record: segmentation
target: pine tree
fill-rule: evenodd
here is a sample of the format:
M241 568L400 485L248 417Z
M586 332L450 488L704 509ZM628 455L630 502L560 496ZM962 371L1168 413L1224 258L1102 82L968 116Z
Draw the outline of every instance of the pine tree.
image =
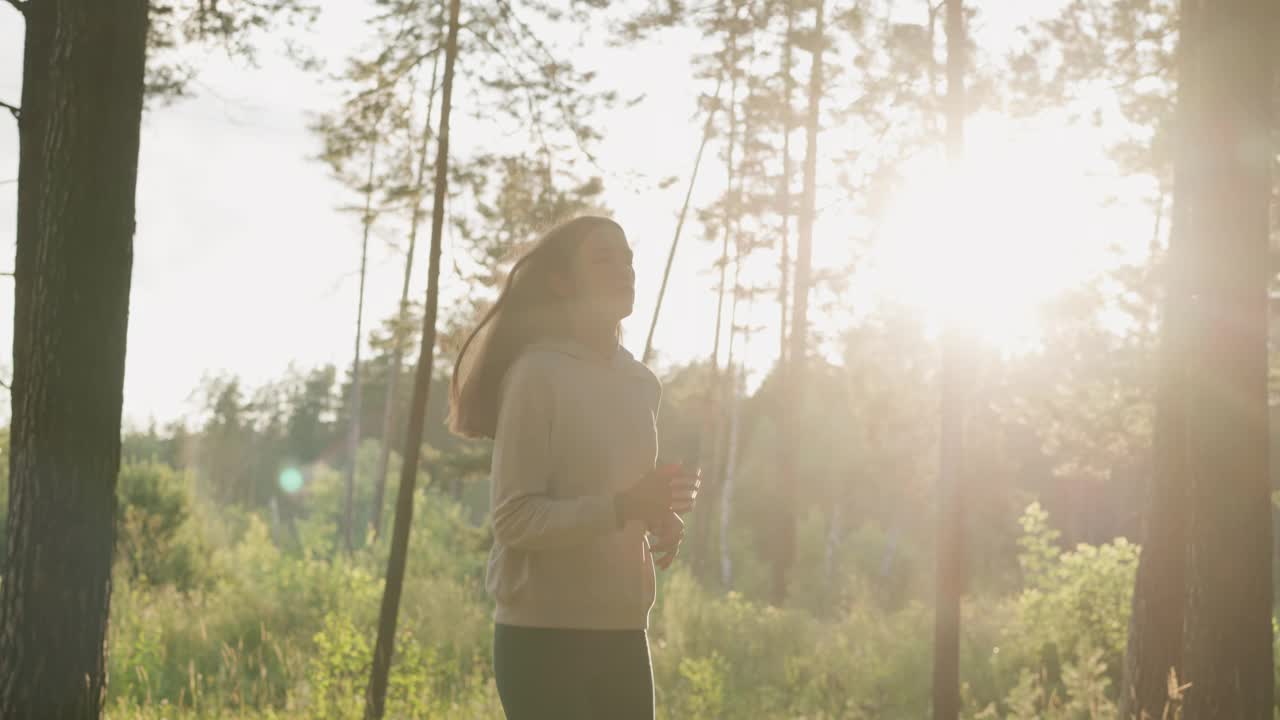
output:
M0 717L84 720L99 717L105 697L105 641L109 612L116 509L116 484L121 452L121 413L135 215L135 194L142 108L147 5L144 1L25 0L12 3L26 21L19 145L10 474L6 553L0 596Z
M435 189L427 292L420 349L413 391L413 402L406 441L389 558L370 679L366 694L365 720L379 720L385 713L385 699L393 653L400 597L403 585L412 517L418 461L435 351L441 253L444 218L444 200L447 195L450 119L455 66L459 52L458 39L461 9L461 0L451 0L445 54L440 125L436 158Z
M1269 137L1273 127L1275 76L1272 38L1278 17L1276 4L1267 0L1230 0L1211 3L1187 0L1181 42L1191 44L1179 102L1186 102L1185 154L1179 155L1174 174L1186 188L1185 216L1189 297L1183 299L1191 339L1188 359L1185 456L1190 485L1186 611L1182 681L1191 683L1182 712L1185 719L1268 717L1274 710L1274 663L1272 638L1271 525L1267 388L1267 292L1273 152Z

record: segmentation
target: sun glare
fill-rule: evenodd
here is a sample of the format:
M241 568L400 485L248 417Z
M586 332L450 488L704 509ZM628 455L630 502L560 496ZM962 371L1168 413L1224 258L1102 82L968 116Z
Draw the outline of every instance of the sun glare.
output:
M1101 194L1089 175L1087 149L1071 143L1066 133L1015 134L1012 122L989 116L970 126L966 159L954 167L938 154L920 158L906 171L904 187L894 197L878 233L870 261L870 275L883 298L916 309L935 330L950 325L1007 353L1034 347L1039 336L1038 312L1049 299L1105 268L1108 261Z

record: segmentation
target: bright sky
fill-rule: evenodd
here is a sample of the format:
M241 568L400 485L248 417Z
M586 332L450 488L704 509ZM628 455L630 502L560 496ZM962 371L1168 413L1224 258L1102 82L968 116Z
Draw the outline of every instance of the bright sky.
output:
M247 69L212 55L195 88L198 97L145 115L138 192L138 218L125 391L125 422L164 421L197 410L191 393L205 374L236 373L251 387L282 376L291 363L303 368L351 361L360 237L355 218L336 209L354 199L312 159L319 145L307 128L308 114L333 107L336 87L266 56L262 69ZM1143 214L1132 209L1100 209L1107 184L1091 176L1100 161L1098 136L1071 130L1052 120L1017 128L998 118L977 118L970 131L970 155L992 158L969 178L990 188L984 207L1014 209L982 255L991 263L1023 266L962 304L1005 344L1033 332L1022 310L1051 290L1082 279L1106 264L1111 241L1148 232ZM645 101L606 120L606 139L599 152L609 204L635 245L638 281L636 312L625 326L626 345L640 354L702 123L694 113L697 88L671 79L689 77L690 34L674 34L660 46L600 54L602 73ZM956 306L954 298L971 294L943 276L956 260L929 244L942 235L932 184L940 165L926 157L886 231L897 251L876 254L869 279L851 293L850 307L889 297L929 308ZM710 352L715 310L713 248L699 239L700 225L690 221L685 231L656 340L662 363L684 361ZM401 258L384 243L373 242L366 319L377 321L393 313L400 287ZM337 59L361 37L352 35L371 2L329 3L315 40L326 56ZM0 10L0 99L16 104L20 93L22 30L17 13ZM987 2L983 37L999 40L1027 17L1030 4L1045 13L1058 3ZM849 245L838 207L818 222L815 251L819 265L843 262ZM762 304L753 317L765 328L746 349L747 362L758 375L777 354L776 307ZM10 269L14 238L16 185L0 184L0 268ZM0 279L0 376L11 374L12 281ZM17 126L0 116L0 183L17 176ZM724 173L713 159L700 177L694 200L711 198L723 189ZM425 251L413 292L419 298L425 290ZM853 309L817 319L820 324L847 322ZM939 257L933 265L905 262L920 252ZM658 179L674 175L682 179L667 189L656 189ZM446 276L446 291L460 291L456 277Z

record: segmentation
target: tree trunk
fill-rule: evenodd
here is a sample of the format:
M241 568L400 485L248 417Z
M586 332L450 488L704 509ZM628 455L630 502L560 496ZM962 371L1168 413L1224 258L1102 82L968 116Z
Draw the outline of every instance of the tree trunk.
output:
M779 367L785 367L787 357L788 297L790 290L790 257L789 238L792 203L791 187L793 170L790 143L793 126L793 93L795 84L792 71L794 22L795 11L793 3L788 2L786 33L782 58L782 70L784 89L782 168L779 203L781 211L779 266L780 278L778 293L780 312L779 339Z
M361 430L362 383L361 378L361 348L363 341L363 320L368 242L373 222L372 208L378 139L375 125L375 133L371 140L367 181L365 189L365 205L362 220L362 236L358 299L353 363L351 413L348 442L348 458L345 482L344 525L344 545L348 553L354 549L354 490Z
M963 494L958 485L962 475L964 416L959 338L954 329L948 329L942 339L942 350L939 459L938 520L936 539L937 564L933 684L933 720L957 720L960 710L959 645L960 619L960 602L963 585L964 540L963 527ZM962 0L946 0L947 89L947 153L949 162L955 167L963 155L965 117L964 58L965 36ZM957 237L953 241L964 242L965 237Z
M407 324L408 300L421 211L421 203L425 188L425 177L431 132L431 122L437 81L438 55L432 73L432 81L416 171L414 197L406 257L389 373L384 401L381 445L375 480L372 516L372 529L375 539L381 536L381 512L383 507L387 474L389 470L391 444L397 422L396 412L398 383L402 367L403 339L402 333Z
M778 526L775 538L775 555L773 559L771 595L773 604L780 606L785 602L789 581L789 573L796 553L796 496L800 486L794 458L798 441L797 424L803 407L808 331L808 299L811 281L812 242L816 210L816 173L821 102L823 90L823 56L826 44L825 29L824 0L817 0L810 73L802 204L798 219L798 243L795 273L789 356L783 370L782 405L781 486L776 516Z
M720 524L716 521L725 485L733 470L736 439L734 435L736 422L738 374L735 369L735 343L738 333L737 318L741 292L741 273L743 262L743 250L740 243L735 243L735 263L726 360L724 372L717 380L717 406L728 410L727 423L723 413L717 413L714 446L714 474L704 501L702 518L699 523L698 550L704 576L709 578L724 574L715 572L716 557L723 563L724 540L722 536L713 537L712 533L720 531ZM741 237L739 224L735 222L733 232L735 238Z
M704 473L703 504L706 508L715 501L712 496L716 493L721 467L723 417L723 383L719 363L728 267L730 243L733 235L733 218L737 208L733 201L736 178L736 158L738 130L737 83L736 63L738 59L737 26L736 20L740 11L740 3L735 2L732 9L734 22L729 31L725 72L730 76L730 96L728 108L729 131L726 158L727 180L722 225L722 251L719 261L719 276L713 345L709 358L710 374L701 432L700 451L709 453L701 463ZM710 576L713 565L709 547L711 518L709 513L698 517L694 531L693 555L695 571L704 578Z
M701 433L704 438L710 439L708 459L701 463L705 472L701 503L704 508L710 509L714 504L720 485L723 466L724 436L725 378L729 370L729 362L725 366L725 371L721 372L718 361L724 295L726 291L725 267L728 263L728 250L729 238L732 234L730 227L726 223L724 248L721 258L721 275L716 320L716 329L710 361L710 376L708 380L707 397ZM694 545L695 570L704 577L709 575L713 566L710 548L712 512L700 514L697 520Z
M1151 472L1145 491L1140 561L1137 569L1120 695L1121 718L1162 718L1170 702L1169 673L1181 674L1186 586L1187 535L1189 478L1184 456L1187 438L1185 389L1188 383L1186 358L1191 349L1187 336L1188 296L1187 193L1182 171L1174 175L1173 206L1167 255L1164 311L1161 323L1161 355L1155 402ZM1182 28L1178 51L1179 74L1175 132L1187 133L1189 102L1193 90L1186 29L1192 26L1195 8L1187 3L1179 20ZM1186 142L1174 145L1180 154L1188 151ZM1157 228L1163 211L1158 210Z
M380 610L378 630L366 700L365 720L380 720L384 714L385 698L393 652L399 602L403 585L421 444L433 368L438 306L441 251L445 203L447 195L449 126L455 65L458 53L460 0L451 0L442 95L442 108L438 138L428 282L419 356L415 376L409 425L405 440L402 465L385 587Z
M106 672L104 643L108 624L120 450L122 398L135 219L135 195L142 103L147 4L144 0L97 1L44 0L22 3L26 21L17 213L9 506L4 577L0 589L0 718L97 719L104 700Z
M1195 248L1189 314L1193 329L1187 421L1187 453L1191 503L1183 681L1191 683L1182 715L1187 720L1219 718L1268 718L1272 716L1274 688L1272 636L1271 529L1267 394L1267 301L1271 150L1270 136L1273 84L1272 43L1277 16L1274 0L1187 1L1194 10L1195 27L1186 27L1184 40L1193 42L1191 121L1188 164L1178 168L1188 185L1188 241Z
M1147 483L1143 521L1142 550L1136 576L1121 692L1121 717L1161 717L1169 698L1168 681L1170 670L1181 670L1186 574L1187 474L1182 452L1186 446L1185 385L1185 354L1189 349L1184 340L1185 302L1175 299L1175 279L1171 279L1162 326L1162 356L1157 390L1153 445L1153 472ZM1170 262L1176 250L1177 239L1170 237Z

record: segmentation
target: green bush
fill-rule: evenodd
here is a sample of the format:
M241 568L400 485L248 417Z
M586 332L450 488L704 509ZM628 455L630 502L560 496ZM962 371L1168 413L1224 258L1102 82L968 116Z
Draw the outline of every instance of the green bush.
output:
M208 581L205 541L191 519L192 501L190 477L156 461L140 461L124 463L117 479L117 568L133 582L173 586L186 591Z
M884 612L872 601L850 603L843 615L832 621L820 621L804 611L756 604L733 592L716 598L707 594L683 569L667 580L661 613L654 624L654 663L661 716L673 718L797 717L810 718L858 718L915 717L927 714L929 699L921 679L930 676L931 614L923 606L911 605L897 612Z
M1027 508L1021 521L1024 533L1019 542L1021 549L1019 560L1024 572L1026 587L1016 600L1016 614L1006 633L1009 646L1022 654L1023 663L1033 667L1045 665L1052 685L1060 688L1063 666L1082 662L1097 652L1113 684L1118 684L1126 644L1128 620L1139 553L1138 547L1122 538L1100 546L1081 544L1071 551L1060 551L1056 544L1058 533L1049 526L1047 513L1036 503Z
M381 589L371 573L352 563L332 564L315 558L287 556L275 548L264 523L251 514L246 533L235 546L214 552L210 560L217 578L210 587L182 593L175 588L124 583L116 588L111 627L111 695L139 702L165 702L198 710L207 706L235 708L285 707L292 689L305 677L315 632L329 613L340 613L371 627Z
M113 599L110 645L109 717L145 717L158 708L170 708L162 717L281 716L344 717L361 710L386 563L387 537L350 555L332 556L320 550L287 552L278 547L266 522L258 514L235 511L205 514L183 510L190 498L170 470L149 465L130 469L128 512L139 526L166 529L139 557L164 567L166 552L184 532L216 538L224 544L201 552L200 583L159 583L154 572L119 572ZM399 717L500 717L490 669L492 613L481 584L489 540L488 533L467 523L462 509L436 492L418 491L409 565L401 602L395 671L390 690Z

